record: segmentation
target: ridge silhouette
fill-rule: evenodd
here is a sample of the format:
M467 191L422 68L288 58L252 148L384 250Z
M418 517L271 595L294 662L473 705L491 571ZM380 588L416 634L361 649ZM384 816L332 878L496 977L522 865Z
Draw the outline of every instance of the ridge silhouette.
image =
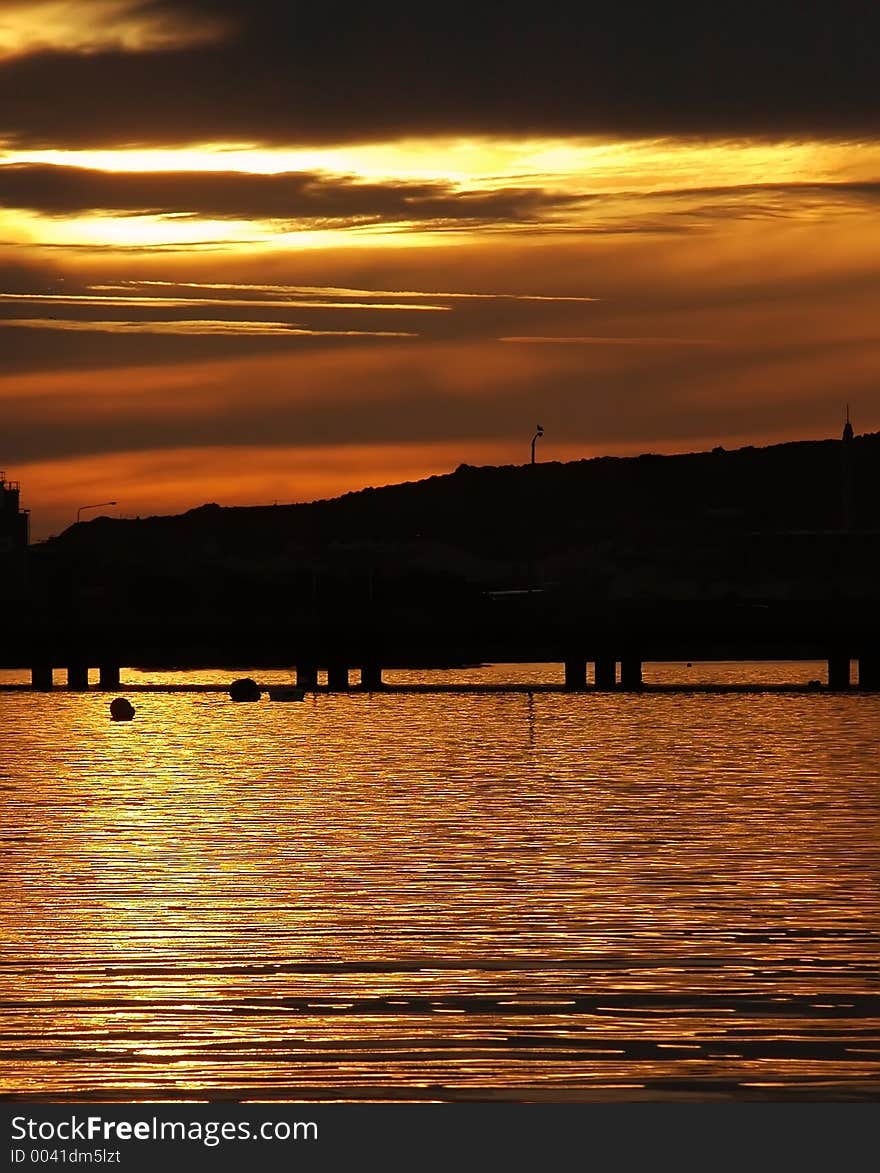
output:
M860 437L698 453L475 468L302 505L241 507L206 505L177 516L130 520L100 518L73 526L58 538L31 548L24 627L48 657L61 645L69 657L103 655L108 662L229 664L306 662L304 680L316 663L467 662L478 658L569 658L573 643L615 629L637 657L693 659L726 647L733 658L765 655L861 655L880 641L877 603L880 578L880 434Z

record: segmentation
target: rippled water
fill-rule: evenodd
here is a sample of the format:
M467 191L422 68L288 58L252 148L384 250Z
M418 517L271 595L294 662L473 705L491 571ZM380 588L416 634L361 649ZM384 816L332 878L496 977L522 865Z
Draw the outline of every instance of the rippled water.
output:
M209 1096L348 1099L764 1097L875 1098L880 1087L880 885L880 696L808 692L588 694L486 692L310 696L303 704L232 705L221 693L143 692L131 725L108 721L106 694L0 693L0 942L0 1089L8 1096L60 1098ZM822 675L818 666L707 666L651 668L645 679L801 681ZM458 681L556 680L558 665L457 674ZM217 672L173 679L224 680Z

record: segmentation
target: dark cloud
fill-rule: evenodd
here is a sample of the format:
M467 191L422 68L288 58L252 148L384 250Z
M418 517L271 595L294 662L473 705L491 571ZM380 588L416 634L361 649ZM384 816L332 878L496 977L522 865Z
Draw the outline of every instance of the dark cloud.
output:
M5 317L0 323L4 375L23 376L37 372L41 373L91 371L102 384L117 380L123 389L128 379L126 368L155 368L157 384L161 384L167 369L177 364L202 364L219 359L235 360L243 357L295 351L300 356L339 347L344 343L346 349L361 349L380 344L384 339L357 335L341 338L333 333L306 335L228 333L198 334L191 331L179 333L110 333L99 324L90 332L88 319L71 319L83 326L82 330L57 329L48 321L44 329L9 326ZM88 415L89 401L82 401L83 410ZM39 428L34 434L35 444L40 433ZM4 427L4 440L9 438Z
M266 175L235 172L109 172L53 165L12 164L0 167L0 205L60 216L106 211L134 214L190 214L198 217L323 222L351 224L385 221L529 221L542 212L572 204L573 197L539 190L459 191L444 183L366 183L308 173Z
M539 6L514 10L509 4L292 4L285 0L194 0L150 6L183 16L228 18L232 30L220 42L148 53L43 53L5 61L0 68L0 135L28 145L127 145L212 140L295 144L387 139L408 134L465 133L540 134L872 136L880 129L876 49L880 27L880 9L874 1L778 3L763 6L620 3Z
M724 217L772 217L810 206L874 202L880 198L880 182L800 182L592 194L517 187L486 191L458 190L448 183L391 181L367 183L350 178L303 172L266 175L237 172L112 172L59 165L19 163L0 166L0 206L31 211L54 217L106 212L125 215L194 216L199 218L273 221L287 226L344 227L405 222L417 227L533 227L543 221L563 228L565 211L576 213L568 225L585 232L632 232L684 231ZM657 208L653 217L644 213L648 204Z

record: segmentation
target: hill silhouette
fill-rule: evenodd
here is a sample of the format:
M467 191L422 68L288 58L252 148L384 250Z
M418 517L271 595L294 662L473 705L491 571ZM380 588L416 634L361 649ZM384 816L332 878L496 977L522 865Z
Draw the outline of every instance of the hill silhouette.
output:
M461 467L449 474L300 505L245 507L202 506L181 515L133 520L101 518L79 524L31 550L30 613L36 628L50 626L60 633L93 627L166 633L171 643L194 645L203 632L206 662L220 631L240 631L243 647L251 647L258 628L263 649L271 649L275 632L356 630L472 632L499 614L486 600L541 599L523 615L525 624L571 623L589 607L662 607L767 602L796 609L815 600L832 609L840 599L873 611L880 579L880 433L850 441L814 441L671 456L649 455L506 467Z
M466 659L495 631L494 656L515 652L516 632L549 641L546 654L555 656L565 632L611 628L675 633L701 623L717 637L752 639L760 622L766 635L845 624L873 632L880 577L880 433L843 442L831 440L668 456L649 455L506 467L460 467L453 473L295 506L221 508L213 503L180 515L129 520L99 516L29 550L26 598L7 627L7 657L17 642L65 651L69 659L99 646L143 664L290 663L292 646L364 651L371 642L401 662L417 648L431 664Z
M842 444L834 439L676 455L647 454L633 457L602 457L565 463L551 462L520 466L461 466L453 473L380 488L367 488L332 499L294 505L251 507L205 505L181 515L134 520L99 518L72 526L50 544L110 540L121 545L153 536L203 532L233 542L245 534L291 533L305 540L327 540L369 536L398 540L426 533L465 542L486 527L501 540L517 531L513 508L537 502L545 510L542 520L548 536L574 522L591 530L609 529L642 515L657 523L694 522L717 511L735 512L750 525L837 527L841 525ZM851 444L861 525L880 523L880 432L855 438Z

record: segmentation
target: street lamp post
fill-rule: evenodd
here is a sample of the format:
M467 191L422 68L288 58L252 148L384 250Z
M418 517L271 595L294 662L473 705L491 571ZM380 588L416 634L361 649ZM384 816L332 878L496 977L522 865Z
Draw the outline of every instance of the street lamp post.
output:
M537 429L531 441L531 464L536 464L536 456L535 447L537 439L543 436L545 430L539 425L537 425Z
M528 529L528 539L527 588L530 595L535 591L534 538L536 528L533 523ZM536 430L531 440L531 465L534 466L536 462L536 441L543 436L544 430L541 425L537 425ZM535 504L530 494L530 507L534 518Z
M82 512L92 509L105 507L106 506L117 506L117 501L109 501L90 505L85 505L78 508L77 513L77 523L80 522Z

